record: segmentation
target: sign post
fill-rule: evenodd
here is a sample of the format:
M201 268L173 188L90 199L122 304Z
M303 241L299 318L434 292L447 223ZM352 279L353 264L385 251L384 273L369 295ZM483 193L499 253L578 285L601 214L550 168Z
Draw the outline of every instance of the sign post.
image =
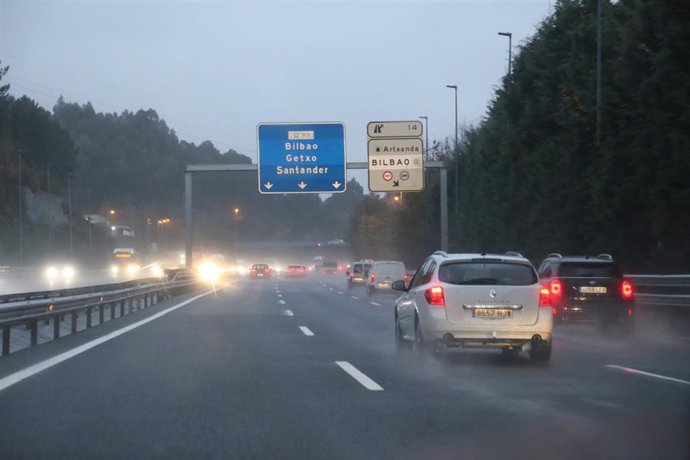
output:
M257 127L258 161L258 191L263 194L312 193L343 193L346 188L346 165L345 126L341 123L318 123L260 123Z
M369 138L368 145L368 157L369 189L373 192L415 192L424 190L424 149L421 137L423 133L423 124L418 121L396 121L390 122L377 121L368 123L367 132Z

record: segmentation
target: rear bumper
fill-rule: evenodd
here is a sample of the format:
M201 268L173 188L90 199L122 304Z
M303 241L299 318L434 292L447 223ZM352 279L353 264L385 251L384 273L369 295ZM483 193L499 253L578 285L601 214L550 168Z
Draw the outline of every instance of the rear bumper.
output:
M634 311L634 303L621 303L619 304L579 304L573 305L565 304L556 306L556 319L560 322L583 323L598 323L603 322L612 323L625 322L630 320Z
M491 348L519 347L536 340L548 342L552 342L553 332L553 317L550 309L543 309L535 323L527 325L501 324L501 320L487 320L485 324L464 325L451 323L445 318L445 311L439 309L421 320L422 333L426 341L437 341L451 346Z

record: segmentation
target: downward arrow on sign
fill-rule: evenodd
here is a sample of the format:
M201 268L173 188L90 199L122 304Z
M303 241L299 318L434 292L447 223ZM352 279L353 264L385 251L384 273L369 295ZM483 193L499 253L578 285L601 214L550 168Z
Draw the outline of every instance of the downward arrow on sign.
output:
M332 183L332 186L337 189L342 185L337 181L336 181Z
M300 189L304 190L303 189L308 185L302 181L298 184L297 184L300 188Z
M273 186L274 185L269 182L268 182L263 186L268 190L270 190Z

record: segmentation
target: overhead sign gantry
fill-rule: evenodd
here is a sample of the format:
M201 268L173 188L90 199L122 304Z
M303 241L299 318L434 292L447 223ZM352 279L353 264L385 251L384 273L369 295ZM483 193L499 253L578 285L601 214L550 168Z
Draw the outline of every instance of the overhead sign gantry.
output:
M257 127L258 161L258 191L264 194L308 193L343 193L346 188L346 159L345 126L340 122L331 123L315 122L313 123L260 123Z

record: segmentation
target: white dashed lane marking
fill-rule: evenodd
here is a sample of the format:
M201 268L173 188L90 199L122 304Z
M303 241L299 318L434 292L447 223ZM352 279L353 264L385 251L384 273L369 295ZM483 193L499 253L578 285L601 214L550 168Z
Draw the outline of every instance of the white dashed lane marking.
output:
M283 300L281 299L277 301L279 302L278 303L282 305L284 305L287 303Z
M622 371L629 374L635 374L667 381L678 383L686 385L690 385L690 381L675 378L666 376L643 371L637 369L625 367L624 366L608 364L605 367Z
M376 302L370 301L372 302L368 302L372 305L377 306L381 306L381 304Z
M288 310L284 310L283 313L285 316L289 316L290 317L294 316L294 314L291 310L287 309Z
M383 391L383 388L347 361L336 361L335 363L367 389L371 391Z
M314 336L314 334L308 327L304 326L299 326L299 328L305 336Z
M351 296L351 298L356 300L360 300L360 298L356 296Z

